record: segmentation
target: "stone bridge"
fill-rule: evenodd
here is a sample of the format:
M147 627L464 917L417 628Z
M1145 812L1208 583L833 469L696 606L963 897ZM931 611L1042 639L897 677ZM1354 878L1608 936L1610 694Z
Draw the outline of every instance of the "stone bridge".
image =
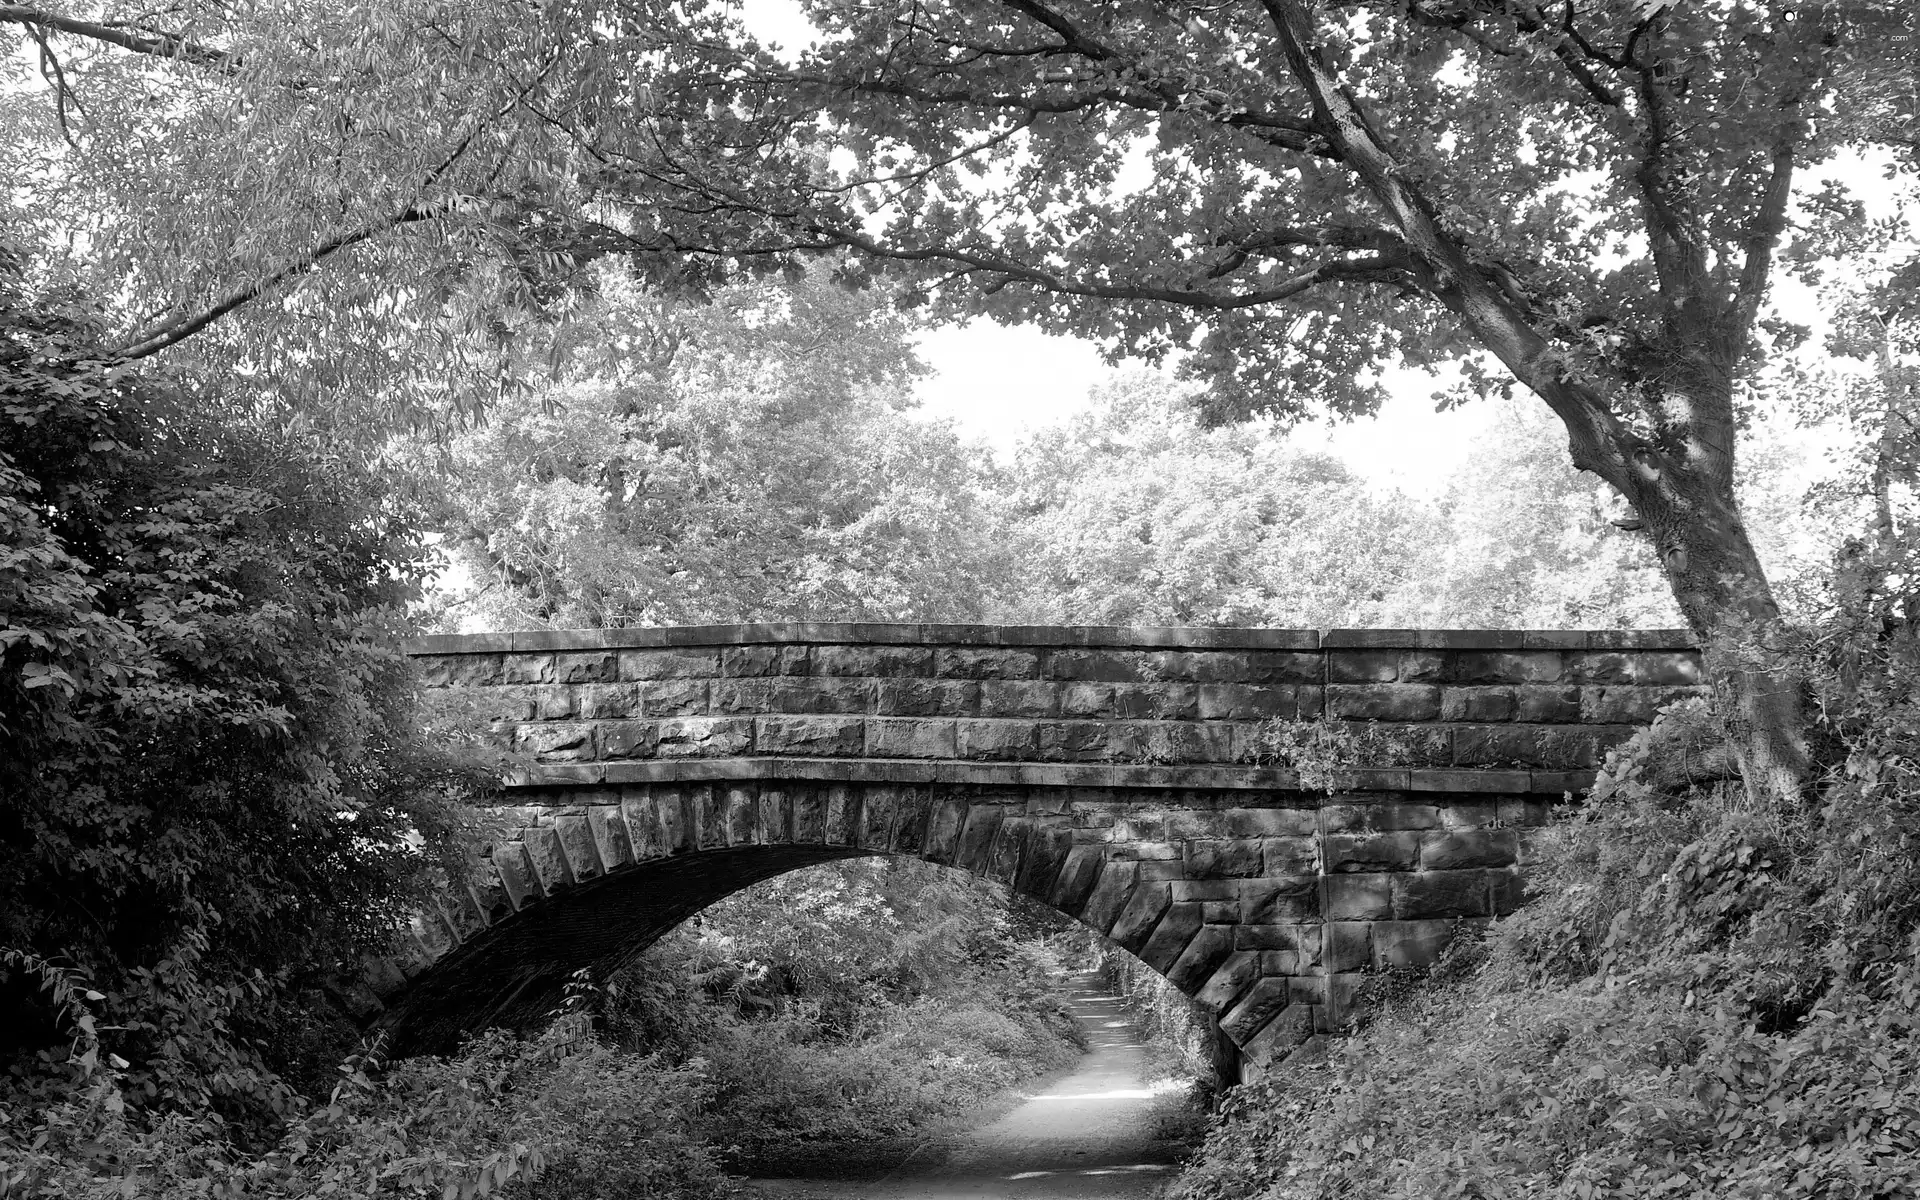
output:
M358 1000L364 1017L392 1031L396 1053L448 1049L465 1030L530 1022L549 1011L570 972L612 969L701 908L747 885L805 865L865 854L911 855L983 876L1078 920L1139 957L1215 1016L1222 1032L1256 1061L1337 1024L1366 971L1432 963L1452 939L1518 905L1530 838L1553 806L1586 787L1605 751L1700 683L1698 656L1684 633L1090 628L785 624L434 636L409 644L432 702L486 722L519 753L501 814L516 831L491 845L478 881L417 920L398 954L377 964Z

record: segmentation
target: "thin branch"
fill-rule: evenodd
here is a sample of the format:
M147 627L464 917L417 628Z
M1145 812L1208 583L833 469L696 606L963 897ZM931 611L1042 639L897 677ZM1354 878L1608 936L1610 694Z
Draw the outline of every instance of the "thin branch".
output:
M140 335L132 342L113 352L116 361L132 361L150 356L198 333L225 316L265 294L281 283L309 272L335 253L406 224L436 219L442 214L436 211L409 208L390 219L343 234L322 242L293 263L251 284L231 292L208 308L176 318Z
M43 30L49 29L109 44L136 53L171 59L230 72L239 69L239 60L228 52L175 35L142 29L123 24L85 21L19 5L0 4L0 23L12 23Z

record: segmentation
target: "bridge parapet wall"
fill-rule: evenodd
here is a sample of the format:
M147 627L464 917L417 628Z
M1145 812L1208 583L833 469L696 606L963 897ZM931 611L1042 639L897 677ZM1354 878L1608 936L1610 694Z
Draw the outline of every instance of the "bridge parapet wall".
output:
M1342 763L1347 769L1424 773L1423 778L1351 778L1353 786L1454 788L1432 772L1526 772L1525 781L1493 781L1496 789L1557 792L1583 787L1606 750L1700 682L1698 654L1673 631L1331 631L796 624L440 636L413 643L422 678L448 704L494 724L537 768L525 782L618 783L701 777L700 760L838 759L854 777L909 783L928 779L926 764L942 764L956 782L1007 777L964 764L1096 764L1124 768L1215 767L1186 781L1284 787L1280 776L1247 774L1247 768L1288 766L1264 728L1275 719L1367 727L1372 744L1390 747L1391 761ZM1112 771L1054 774L1059 782L1124 783Z
M455 635L418 639L410 647L435 703L489 723L524 756L501 808L513 833L492 845L471 880L420 915L394 955L371 965L361 1012L393 1029L401 1051L452 1046L464 1031L537 1020L573 970L613 967L713 900L783 870L858 854L913 855L999 881L1092 927L1152 965L1217 1019L1222 1032L1256 1060L1339 1026L1366 972L1431 963L1455 937L1512 911L1550 805L1588 785L1600 757L1668 702L1700 690L1699 656L1676 632L1337 631L797 625ZM1351 733L1338 764L1276 761L1275 719Z

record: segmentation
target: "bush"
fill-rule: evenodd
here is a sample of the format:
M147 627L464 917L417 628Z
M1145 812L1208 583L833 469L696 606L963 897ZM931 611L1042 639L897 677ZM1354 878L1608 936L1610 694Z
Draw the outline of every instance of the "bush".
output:
M1616 754L1582 812L1547 831L1530 877L1533 901L1479 943L1460 943L1426 983L1313 1062L1296 1055L1258 1084L1235 1091L1177 1192L1188 1200L1376 1195L1384 1197L1529 1196L1913 1197L1920 1186L1920 932L1914 927L1920 867L1914 784L1916 724L1895 664L1883 662L1879 697L1852 679L1853 703L1825 705L1831 765L1819 809L1765 811L1729 782L1700 782L1698 754L1712 715L1696 703L1672 711Z

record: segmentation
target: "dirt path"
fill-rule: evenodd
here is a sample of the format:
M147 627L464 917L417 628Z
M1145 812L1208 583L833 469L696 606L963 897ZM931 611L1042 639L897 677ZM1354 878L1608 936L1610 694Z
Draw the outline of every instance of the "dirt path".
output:
M1069 1006L1089 1035L1090 1051L1070 1072L1041 1081L1045 1085L998 1119L949 1140L944 1149L919 1152L880 1180L781 1179L751 1181L751 1186L769 1197L873 1200L1145 1200L1171 1175L1182 1148L1155 1140L1149 1119L1155 1096L1143 1080L1145 1059L1137 1034L1114 997L1094 976L1075 976L1069 990Z

